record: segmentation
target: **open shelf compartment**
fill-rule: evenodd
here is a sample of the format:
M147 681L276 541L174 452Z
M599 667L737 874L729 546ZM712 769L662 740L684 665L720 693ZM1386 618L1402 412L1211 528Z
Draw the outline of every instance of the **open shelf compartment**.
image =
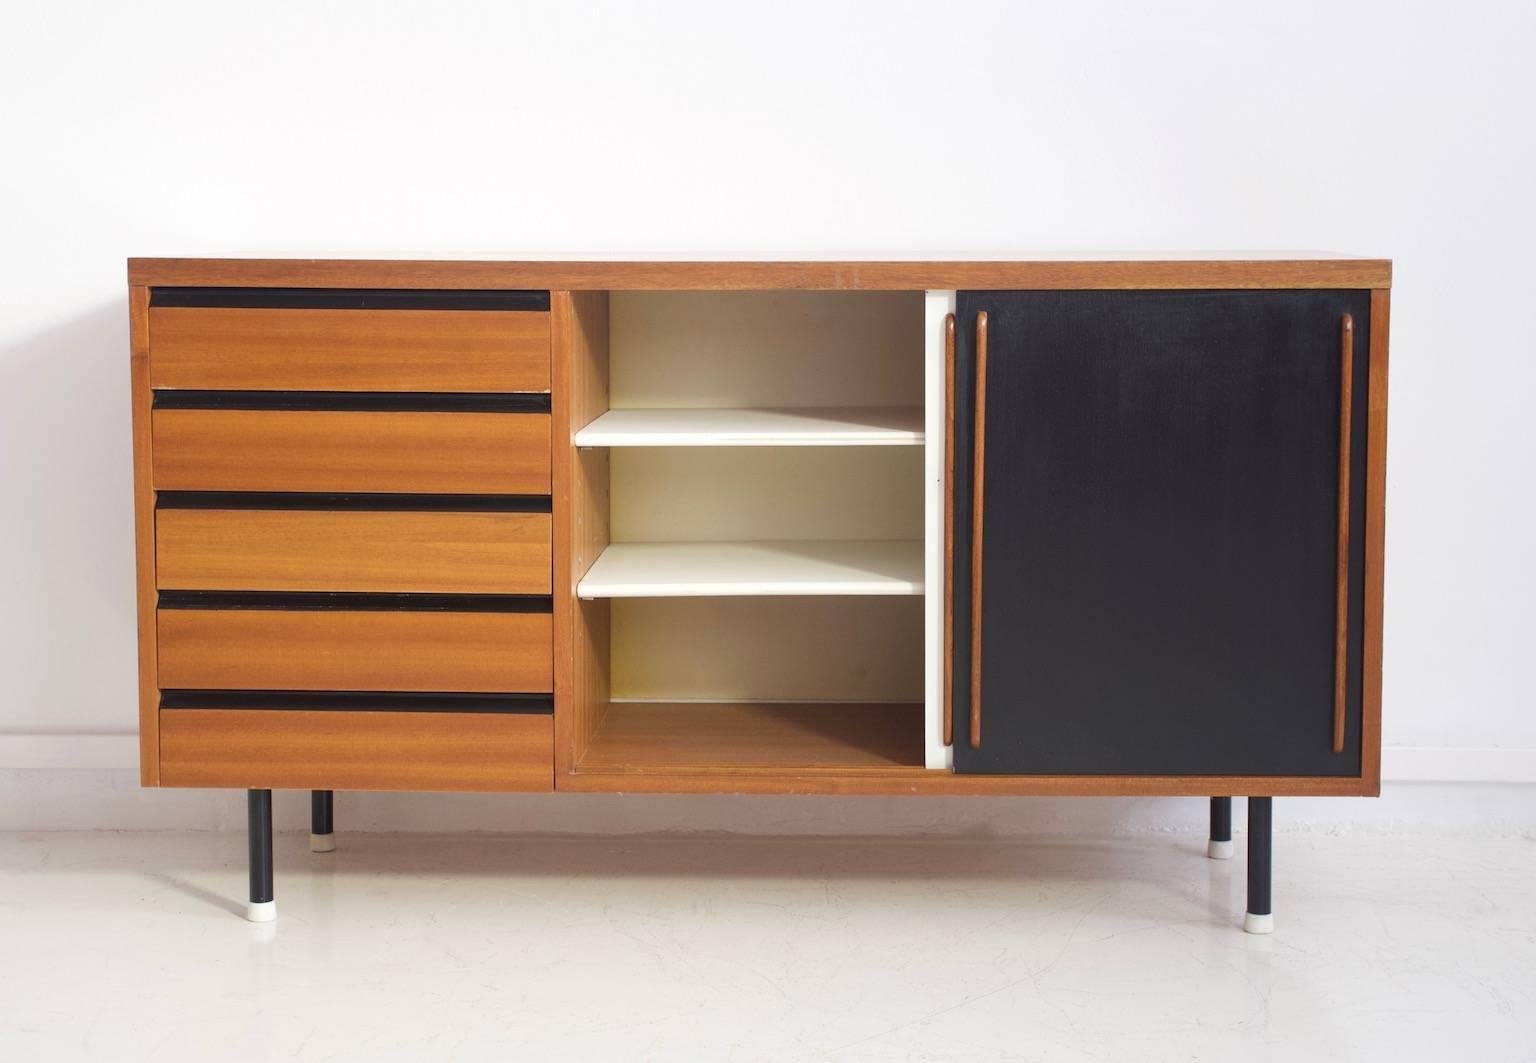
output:
M574 694L567 707L566 770L600 789L624 789L624 777L769 778L915 775L932 767L929 685L937 489L935 398L930 299L913 292L623 292L589 298L573 373L579 386L569 428L576 503Z
M920 770L924 762L922 638L923 602L918 597L756 597L636 598L582 602L583 607L605 610L611 640L609 652L610 697L576 769L582 773L754 773Z

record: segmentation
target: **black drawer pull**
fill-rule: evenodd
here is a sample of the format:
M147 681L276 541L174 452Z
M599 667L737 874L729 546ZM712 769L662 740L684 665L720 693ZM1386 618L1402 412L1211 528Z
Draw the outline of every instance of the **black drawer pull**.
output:
M552 597L536 595L458 594L428 593L213 591L161 590L158 595L159 609L170 610L363 611L517 613L548 613L552 611Z
M342 289L304 288L194 287L156 287L151 290L150 305L156 307L294 309L548 311L550 307L549 291L522 290Z
M480 713L553 714L553 699L551 694L498 693L323 691L200 690L168 689L161 692L160 709L241 709Z
M552 513L551 497L535 495L287 492L159 491L156 500L157 510L245 510L312 511L541 513Z
M156 390L153 394L153 408L187 410L422 412L549 413L553 407L549 393L515 393L396 392L385 393L319 391L291 391Z

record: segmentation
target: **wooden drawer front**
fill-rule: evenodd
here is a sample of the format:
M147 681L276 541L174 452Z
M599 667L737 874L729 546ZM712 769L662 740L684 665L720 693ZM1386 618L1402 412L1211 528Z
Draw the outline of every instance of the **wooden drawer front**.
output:
M152 307L149 313L151 387L176 389L473 392L547 392L550 388L550 314L533 311L385 310Z
M157 409L152 414L154 487L161 490L474 493L547 495L551 491L549 414L431 412Z
M160 589L470 593L545 595L551 594L551 516L546 513L497 513L160 509L156 516L156 572Z
M553 780L552 716L544 714L206 709L169 709L160 711L160 781L165 786L371 790L550 791Z
M436 691L489 692L552 692L552 622L550 613L230 609L161 609L157 613L159 684L162 689Z

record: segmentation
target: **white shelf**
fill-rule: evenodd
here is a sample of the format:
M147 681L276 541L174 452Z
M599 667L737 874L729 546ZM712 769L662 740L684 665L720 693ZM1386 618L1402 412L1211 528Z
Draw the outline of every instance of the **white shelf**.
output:
M921 541L782 541L770 542L626 543L609 545L578 584L580 598L829 595L914 595L923 593L923 545Z
M580 447L778 446L918 445L924 442L923 411L920 407L856 408L736 409L703 408L689 409L612 409L576 433L575 444Z

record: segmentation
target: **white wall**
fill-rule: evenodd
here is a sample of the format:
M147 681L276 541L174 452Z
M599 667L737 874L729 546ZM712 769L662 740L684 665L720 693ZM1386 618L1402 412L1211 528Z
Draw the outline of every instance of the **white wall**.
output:
M0 572L0 731L12 736L128 733L135 723L124 257L129 255L338 254L934 255L1036 249L1327 248L1395 258L1385 705L1389 773L1536 778L1536 696L1529 678L1536 590L1536 468L1531 409L1536 358L1530 315L1536 20L1528 3L998 3L618 4L203 2L51 3L9 6L0 63L0 235L0 464ZM88 760L103 745L5 737L9 768ZM120 804L158 808L213 797L141 794L124 789Z

